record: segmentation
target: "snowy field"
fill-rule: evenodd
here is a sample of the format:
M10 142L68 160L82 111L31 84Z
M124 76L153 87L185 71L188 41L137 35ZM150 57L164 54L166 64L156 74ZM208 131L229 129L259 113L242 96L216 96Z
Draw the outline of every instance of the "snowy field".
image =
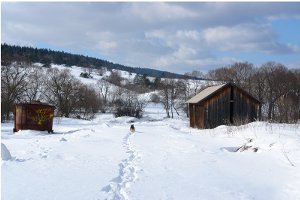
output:
M159 108L154 106L147 108L144 118L139 120L128 117L115 118L110 114L99 114L93 121L89 121L61 118L55 118L53 127L55 134L49 134L45 132L25 130L12 134L13 123L2 124L1 131L2 142L2 158L1 175L1 192L2 200L82 200L121 200L125 199L140 200L237 200L293 200L300 199L300 125L272 124L261 122L255 122L247 125L236 127L221 126L210 130L200 130L189 128L187 118L165 119L165 113ZM254 139L248 145L253 147L243 152L234 152L237 148L246 143L249 138ZM135 121L136 133L130 134L129 128L131 121ZM253 148L258 148L257 152L253 152Z

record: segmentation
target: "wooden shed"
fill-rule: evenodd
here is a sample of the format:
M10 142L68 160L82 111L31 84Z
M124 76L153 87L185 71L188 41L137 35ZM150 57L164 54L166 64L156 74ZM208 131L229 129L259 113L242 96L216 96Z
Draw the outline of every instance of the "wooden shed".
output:
M52 128L53 124L53 119L55 107L51 105L39 102L40 101L36 101L29 103L25 103L15 104L14 115L14 127L13 131L16 132L20 130L28 130L26 129L35 130L47 131L50 133L54 132Z
M228 83L226 84L218 85L209 87L203 90L198 94L187 101L188 106L189 110L190 126L196 128L214 128L220 125L226 125L231 124L235 125L239 124L248 123L257 120L258 109L260 102L255 98L245 91L232 83Z

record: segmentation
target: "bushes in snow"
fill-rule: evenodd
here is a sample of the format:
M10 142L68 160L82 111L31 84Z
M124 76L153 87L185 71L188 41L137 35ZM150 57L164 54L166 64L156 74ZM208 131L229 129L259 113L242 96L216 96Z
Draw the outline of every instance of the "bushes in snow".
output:
M139 118L141 118L143 115L143 109L139 104L135 103L129 105L128 102L127 102L123 100L119 99L115 102L116 108L114 114L115 117L128 116Z
M114 113L115 117L125 116L129 116L139 118L141 118L143 115L144 108L146 104L146 101L139 99L138 100L138 96L135 92L129 91L119 91L117 92L121 92L119 96L114 102Z
M90 73L85 72L81 72L83 73L80 73L80 77L87 78L92 78L94 77L89 74Z

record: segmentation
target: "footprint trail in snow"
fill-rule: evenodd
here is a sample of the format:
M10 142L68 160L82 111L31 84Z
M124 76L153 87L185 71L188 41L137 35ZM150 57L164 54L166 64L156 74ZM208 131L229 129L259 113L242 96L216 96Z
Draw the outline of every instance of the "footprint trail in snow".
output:
M123 146L125 149L127 154L129 155L127 159L122 160L122 161L119 165L119 172L118 176L111 180L110 184L103 188L102 191L108 192L107 193L107 200L129 200L129 189L133 182L134 183L137 178L137 174L139 170L138 168L138 164L140 160L140 156L138 152L133 148L131 141L131 138L135 135L131 133L128 133L123 139Z

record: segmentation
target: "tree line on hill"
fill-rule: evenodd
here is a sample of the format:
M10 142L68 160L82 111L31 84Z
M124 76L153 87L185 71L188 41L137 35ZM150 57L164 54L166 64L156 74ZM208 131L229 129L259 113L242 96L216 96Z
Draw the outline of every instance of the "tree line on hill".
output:
M88 68L92 67L98 69L104 67L109 70L115 69L125 71L132 73L143 74L147 76L163 78L183 78L183 75L173 73L165 71L158 70L146 68L125 66L120 64L113 63L106 60L104 60L87 56L79 55L68 53L61 51L55 51L48 49L41 49L30 47L24 47L11 45L5 44L1 44L1 53L2 59L9 62L14 61L32 63L43 63L45 67L49 67L51 63L68 66L74 66L72 65L80 66Z
M136 74L131 82L122 76L118 70L112 70L108 76L98 80L96 85L84 85L78 78L73 76L69 69L59 70L55 68L45 68L34 66L28 61L18 60L12 62L11 58L7 59L2 57L1 70L1 120L4 121L10 118L13 111L13 104L19 102L29 102L33 100L39 100L44 101L56 106L56 115L60 116L90 119L98 112L112 112L117 116L121 116L125 115L137 117L142 117L145 106L149 101L141 97L146 93L150 94L150 102L163 104L167 117L172 117L181 113L180 111L187 111L186 100L195 95L201 90L211 84L221 83L230 81L234 83L245 90L261 102L259 109L259 119L274 122L284 122L293 123L300 119L300 69L289 69L285 66L279 63L273 62L268 62L260 66L256 67L252 64L247 62L238 62L231 65L212 70L206 74L196 71L185 74L187 78L177 79L156 78L151 79L144 74ZM215 80L220 81L204 81L200 79L189 79L190 76ZM97 69L99 73L104 74L102 70Z

